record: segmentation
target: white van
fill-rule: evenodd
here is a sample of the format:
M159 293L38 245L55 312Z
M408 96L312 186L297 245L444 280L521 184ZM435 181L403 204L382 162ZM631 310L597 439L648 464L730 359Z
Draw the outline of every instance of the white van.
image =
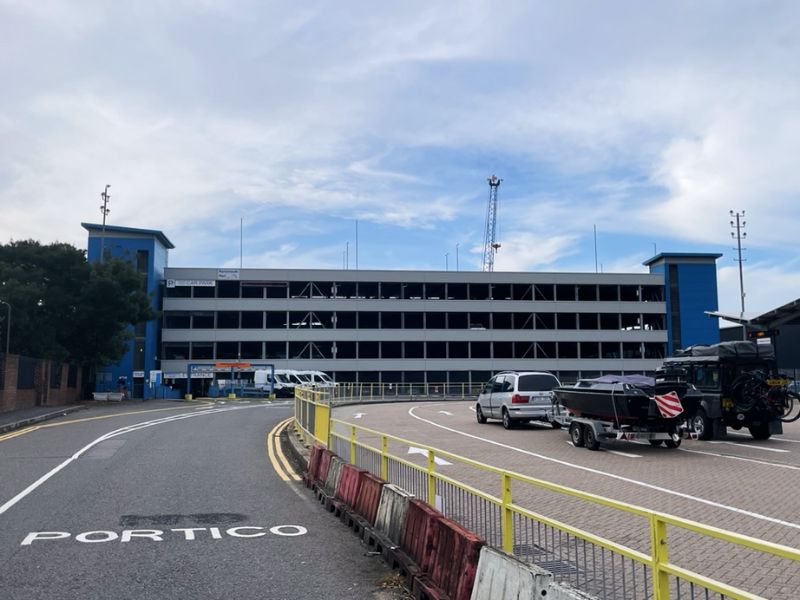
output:
M307 378L309 384L306 384L316 388L331 388L335 387L335 383L328 374L321 371L313 370L304 370L302 371L297 371L297 375Z
M274 372L274 380L272 379L270 370L258 370L254 372L254 388L268 390L273 385L273 391L276 397L294 397L294 390L296 385L308 385L307 382L297 377L292 370L275 369Z

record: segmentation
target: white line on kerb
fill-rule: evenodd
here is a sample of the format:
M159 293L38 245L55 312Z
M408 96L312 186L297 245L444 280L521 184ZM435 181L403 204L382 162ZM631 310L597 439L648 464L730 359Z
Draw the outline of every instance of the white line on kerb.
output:
M1 515L56 474L78 458L87 451L101 442L114 437L156 425L184 419L216 413L253 408L258 406L242 406L217 409L211 409L201 412L195 412L178 415L174 415L127 426L112 431L101 436L82 448L66 460L41 477L15 496L0 506L0 515Z
M565 466L639 486L725 510L788 527L800 530L800 523L794 523L731 506L663 487L626 477L557 459L484 438L442 425L418 416L414 412L419 406L408 409L408 414L416 419L442 429L483 442Z

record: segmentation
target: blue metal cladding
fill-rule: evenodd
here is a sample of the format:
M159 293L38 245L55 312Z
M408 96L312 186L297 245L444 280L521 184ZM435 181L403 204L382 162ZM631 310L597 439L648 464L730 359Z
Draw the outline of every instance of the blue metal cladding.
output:
M678 264L678 285L680 300L680 326L681 340L684 347L697 344L713 344L720 341L719 326L718 318L712 318L704 312L718 310L718 294L716 272L716 264Z
M668 353L672 356L674 348L683 348L696 344L712 344L720 341L719 318L708 316L705 312L718 310L718 295L716 262L713 258L707 262L684 261L683 259L692 255L685 255L675 258L665 255L665 260L649 266L652 273L662 273L664 277L668 339ZM705 258L710 255L699 255ZM678 338L674 337L677 331Z
M106 255L131 261L136 265L138 253L142 251L147 252L146 272L147 278L147 292L150 297L152 310L159 311L161 304L161 284L168 259L168 250L162 243L163 234L146 230L137 230L126 228L123 233L107 227L102 243ZM125 376L129 394L133 392L134 355L137 349L136 338L129 341L129 349L120 361L112 365L98 367L97 374L96 391L116 391L119 377ZM144 379L137 378L136 382L145 382L151 370L158 369L158 344L160 331L159 320L155 318L144 325L144 345L140 350L144 355L141 368L144 372ZM100 259L101 236L97 235L100 226L84 225L90 232L87 250L88 262L96 262ZM152 397L152 392L146 382L142 392L144 397Z

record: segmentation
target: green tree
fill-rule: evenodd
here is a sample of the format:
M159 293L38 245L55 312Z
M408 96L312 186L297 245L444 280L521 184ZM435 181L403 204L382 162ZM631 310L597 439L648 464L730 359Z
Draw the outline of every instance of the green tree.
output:
M93 365L114 363L124 355L129 341L133 336L132 327L138 323L150 320L156 317L145 289L143 274L138 273L130 262L111 257L103 263L92 263L89 278L82 291L80 302L81 309L76 316L71 334L70 352L73 359L82 364Z
M126 341L131 337L130 327L138 322L154 318L141 276L129 262L113 258L103 264L88 265L84 252L68 244L59 243L43 245L33 239L0 245L0 298L12 305L11 352L43 358L74 361L87 365L114 362L124 354Z
M0 298L12 305L11 340L11 351L25 355L63 360L70 356L63 334L79 310L79 299L82 288L88 280L89 271L84 252L67 244L43 245L36 241L26 240L0 246Z

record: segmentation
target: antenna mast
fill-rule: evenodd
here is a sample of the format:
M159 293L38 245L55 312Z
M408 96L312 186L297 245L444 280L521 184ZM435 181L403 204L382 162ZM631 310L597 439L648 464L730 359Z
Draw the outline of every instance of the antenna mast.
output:
M493 175L488 179L489 187L489 199L488 203L484 241L484 245L482 271L487 272L493 272L494 268L494 255L501 245L496 240L496 230L498 195L498 189L503 180Z
M730 220L730 226L735 229L735 233L731 230L731 237L737 240L738 258L733 259L738 262L741 304L741 309L740 318L744 322L745 302L745 293L743 285L743 269L742 264L746 259L742 259L742 239L747 238L747 233L743 231L747 221L743 221L746 212L742 209L741 213L730 210L730 217L735 217L735 221ZM746 325L742 322L742 327L743 339L747 340L746 333Z
M103 216L102 223L100 251L99 261L102 265L104 261L104 244L105 240L106 218L110 211L108 204L110 197L108 190L111 186L107 183L104 190L101 194L101 198L104 203L100 206L100 210Z

